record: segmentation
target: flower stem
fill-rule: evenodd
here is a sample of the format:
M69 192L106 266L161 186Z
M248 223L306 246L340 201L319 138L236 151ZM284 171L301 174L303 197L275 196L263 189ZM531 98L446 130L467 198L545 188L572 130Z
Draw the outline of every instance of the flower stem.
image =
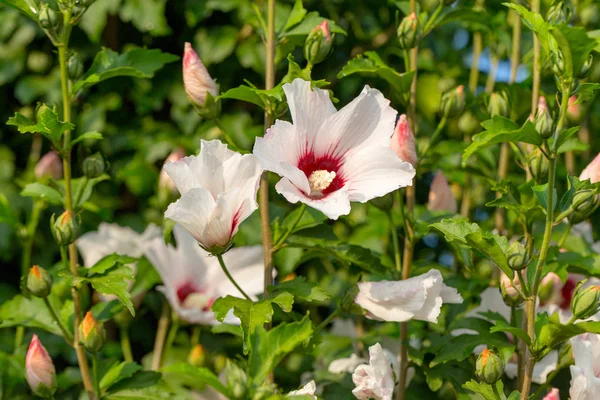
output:
M332 313L315 328L315 333L320 331L324 328L334 319L341 314L341 309L338 308Z
M94 384L94 391L96 395L96 396L99 400L101 394L100 389L100 379L98 371L98 354L99 353L96 352L92 353L92 365Z
M533 37L533 84L532 89L531 110L531 114L534 115L536 114L537 107L539 95L541 75L540 62L540 43L538 37L534 32ZM531 0L531 11L535 13L540 13L540 0Z
M123 355L126 362L134 362L132 353L130 340L127 326L123 326L121 327L120 328L120 342Z
M158 324L153 351L152 366L152 370L156 371L160 368L162 360L162 355L164 348L167 332L169 325L169 315L170 309L168 303L164 300L160 318Z
M231 275L228 270L224 262L223 258L221 254L217 254L217 258L221 267L221 268L229 280L238 290L246 299L252 301L252 300L242 289ZM266 287L265 290L267 289Z
M171 318L172 322L166 340L163 354L161 364L167 361L170 353L179 328L179 320L176 314L172 312L172 316Z
M289 230L288 229L274 245L273 249L273 253L274 253L281 248L281 246L293 232L294 230L301 220L307 207L306 203L302 203L299 208L299 210L300 210L296 219L293 223Z
M64 337L68 344L72 346L73 344L73 336L66 327L56 312L54 308L49 301L48 297L47 296L43 298L43 299L46 306L53 318L57 323L59 327L63 333Z

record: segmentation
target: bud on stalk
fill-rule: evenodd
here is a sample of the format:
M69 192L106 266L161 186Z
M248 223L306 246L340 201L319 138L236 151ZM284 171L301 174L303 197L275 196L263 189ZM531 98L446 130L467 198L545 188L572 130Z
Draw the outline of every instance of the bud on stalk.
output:
M553 134L553 120L548 109L546 99L542 96L540 96L538 102L537 110L536 115L534 121L535 127L538 133L545 139L550 138Z
M583 287L587 280L583 280L577 285L571 304L571 309L573 316L577 319L586 319L591 317L600 311L600 287L599 285Z
M580 79L585 79L589 74L591 70L591 68L593 64L593 55L591 52L582 66L581 70L578 75L577 77Z
M503 91L501 92L497 92L491 93L488 99L487 109L488 113L492 116L498 115L504 117L508 117L510 110L510 108L507 93Z
M414 12L403 18L397 30L397 35L399 40L400 46L403 50L410 50L416 46L420 38L420 30L419 21L417 16Z
M183 60L183 77L185 90L191 101L198 110L202 110L206 112L211 111L204 108L216 107L217 105L214 99L218 94L218 86L212 78L196 52L193 49L190 43L185 43L185 48ZM208 101L210 96L211 101Z
M555 388L551 388L553 389L541 400L560 400L560 394L559 389Z
M502 273L500 284L500 288L503 300L507 305L511 306L517 306L523 303L524 299L520 295L515 288L518 287L520 288L520 283L518 279L518 276L514 275L514 278L511 280L506 274Z
M524 246L520 242L516 241L509 246L507 253L507 258L508 264L510 268L517 271L526 268L529 262L528 255L526 250Z
M406 115L402 114L399 118L393 135L391 141L391 148L401 160L409 163L414 167L417 163L418 159L416 151L414 135L410 128Z
M44 297L48 296L51 290L52 283L52 279L49 273L45 269L38 266L34 264L30 270L27 277L27 290L37 297Z
M582 114L581 105L579 104L575 104L579 96L575 95L571 95L569 99L567 114L568 119L572 122L578 124L581 119Z
M328 21L326 20L314 28L306 38L304 46L304 55L306 59L310 64L315 65L325 60L331 52L334 37L330 32Z
M68 75L71 80L76 80L82 76L84 68L83 61L80 56L76 52L69 57L67 64L67 69Z
M66 211L56 219L54 214L52 215L51 220L51 230L54 237L56 241L59 246L65 246L70 244L74 242L77 236L78 224L69 211Z
M38 15L40 26L45 29L51 29L57 26L59 22L59 19L56 11L51 8L47 3L42 3L40 6Z
M60 157L56 152L50 151L43 156L38 162L35 167L34 174L37 179L41 179L48 176L56 180L61 179L63 175L63 170L62 161Z
M593 190L580 190L573 196L572 200L571 205L573 212L569 217L569 221L572 223L577 223L581 222L586 219L595 211L596 205L596 196Z
M79 330L80 342L89 352L94 353L100 351L106 340L106 333L102 323L95 319L89 310L79 326Z
M443 116L448 118L456 116L463 112L465 105L464 85L460 85L453 90L447 92L442 96L440 104L440 110Z
M105 161L102 155L98 152L85 158L82 165L82 169L85 176L89 179L93 179L98 177L104 173L106 166Z
M32 391L38 396L46 398L52 398L57 388L56 371L52 360L47 351L41 343L37 335L34 334L30 343L25 362L26 372L26 379Z
M486 348L478 357L476 363L476 376L482 381L489 384L493 384L499 380L504 371L504 361L494 352Z
M196 344L191 350L188 357L188 363L193 366L198 367L203 367L205 364L206 355L205 357L205 351L202 345L198 344Z
M529 169L532 175L536 182L543 182L547 180L549 164L548 161L544 155L540 150L538 150L531 154L528 163Z

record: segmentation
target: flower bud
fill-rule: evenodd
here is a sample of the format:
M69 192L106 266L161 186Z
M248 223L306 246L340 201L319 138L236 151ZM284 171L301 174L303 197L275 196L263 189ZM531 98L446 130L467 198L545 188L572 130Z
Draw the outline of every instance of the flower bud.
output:
M95 319L90 311L88 311L79 326L79 330L80 342L89 352L94 353L100 351L106 340L106 333L102 323Z
M486 348L478 357L476 363L476 376L482 381L489 384L493 384L500 379L504 371L504 361L494 352Z
M531 173L536 182L542 182L546 180L548 175L548 171L549 165L548 161L541 151L537 149L537 151L531 154L529 160L528 166Z
M552 24L569 23L570 19L571 21L572 11L569 6L568 1L557 1L549 8L546 17L546 21Z
M325 60L331 52L333 43L333 37L330 32L328 21L324 20L321 24L318 25L310 32L305 41L304 48L304 55L306 59L310 64L315 65Z
M63 175L63 168L62 161L59 155L55 151L50 151L43 156L38 162L35 167L34 174L37 179L41 179L48 176L56 180L61 179Z
M82 165L82 169L85 176L89 179L93 179L98 177L104 173L106 166L105 160L101 154L98 152L85 158Z
M564 56L560 50L556 50L551 52L550 57L552 64L552 68L554 73L557 78L562 78L565 73L565 65ZM557 87L561 88L560 81L557 85Z
M57 26L59 22L59 19L56 11L50 7L47 3L42 3L40 6L38 15L39 21L40 26L45 29L51 29Z
M399 118L393 135L391 141L391 148L401 160L410 163L414 167L417 163L418 160L415 145L414 135L410 128L406 115L402 114Z
M34 265L30 270L27 277L27 288L29 292L38 297L46 297L50 293L52 284L52 279L49 273L45 269L38 266Z
M555 388L551 388L553 389L541 400L560 400L560 396L559 389Z
M539 96L538 105L536 115L534 121L535 127L537 131L542 137L547 139L551 137L553 133L553 120L548 109L546 100L543 96Z
M509 102L507 93L504 91L500 92L495 92L490 94L488 100L487 109L488 113L492 116L498 115L504 117L508 117L510 110Z
M225 377L226 381L226 385L232 395L232 400L239 400L246 399L247 376L243 369L233 362L228 359L226 365L222 372Z
M465 106L464 86L460 85L453 90L447 92L442 96L440 104L440 110L443 116L448 118L456 116L460 114L463 110Z
M575 104L577 100L577 95L572 95L569 99L568 107L567 112L567 116L571 122L578 123L581 119L582 114L581 105L579 104Z
M569 217L569 221L572 223L577 223L581 222L586 219L594 212L596 205L596 196L593 190L583 190L576 192L572 199L571 206L573 209L573 213Z
M185 48L183 62L183 77L185 90L191 101L197 108L201 108L207 106L207 95L210 94L214 99L218 94L218 86L212 78L197 54L193 49L190 43L185 43Z
M172 180L166 172L164 166L171 162L177 162L185 157L185 152L183 148L178 148L170 153L168 157L165 160L161 171L159 177L159 189L173 194L177 194L178 192L177 188Z
M202 345L198 344L194 345L196 346L193 346L188 356L188 363L196 367L203 367L205 363L206 356L205 355L205 351Z
M76 220L69 211L66 211L57 218L56 219L54 213L51 218L51 230L54 237L56 241L59 246L65 246L70 244L74 242L77 237L78 225Z
M589 75L591 68L593 64L593 55L591 52L582 66L581 70L578 75L578 79L584 79Z
M52 360L47 351L41 343L37 335L34 334L30 343L25 362L26 374L27 381L32 391L38 396L46 398L52 397L56 391L57 387L56 371Z
M551 301L561 303L562 301L562 293L561 293L563 286L562 282L560 278L556 273L550 272L541 280L540 285L538 291L538 295L541 304Z
M571 304L572 315L578 319L586 319L591 317L600 311L600 286L597 285L584 287L586 281L584 280L577 285Z
M84 68L83 61L78 53L73 53L69 58L67 62L67 69L68 75L71 80L76 80L82 76Z
M417 44L420 38L420 30L419 21L417 16L414 12L404 17L397 29L397 35L399 40L400 46L403 50L408 50L414 48Z
M527 267L529 261L527 252L525 248L521 242L515 241L509 247L507 251L507 259L509 267L514 270L521 270Z
M579 177L580 181L584 181L589 179L592 184L600 182L600 152L589 165L584 169Z
M433 211L447 211L455 214L458 210L457 201L446 179L441 170L438 170L435 175L430 188L428 199L428 210Z
M507 305L512 306L517 306L521 304L524 300L517 291L516 288L520 288L520 283L517 275L514 275L514 278L511 280L506 274L502 273L500 281L500 288L503 300Z

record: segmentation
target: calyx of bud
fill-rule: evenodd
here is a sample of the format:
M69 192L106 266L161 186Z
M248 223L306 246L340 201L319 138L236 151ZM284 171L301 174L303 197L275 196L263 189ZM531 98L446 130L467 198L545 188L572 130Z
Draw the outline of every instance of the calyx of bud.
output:
M482 381L489 384L493 384L500 379L504 371L504 362L496 353L486 348L478 357L476 363L476 376Z
M83 73L84 68L83 61L78 53L73 53L69 58L67 62L67 69L68 75L71 80L77 80Z
M52 279L50 275L44 268L34 265L30 270L27 277L27 288L29 292L38 297L44 297L48 296L51 290L52 284Z
M498 115L503 117L507 117L510 111L510 107L507 93L504 91L491 93L488 99L487 110L492 117Z
M315 65L322 62L330 55L332 48L334 36L331 34L328 22L329 21L325 20L320 24L318 25L310 32L305 41L304 48L304 55L306 59L310 64Z
M399 40L400 46L403 50L408 50L414 48L417 44L420 38L420 28L419 21L417 15L413 12L403 18L397 29L397 35Z
M547 106L546 101L544 97L540 97L538 103L536 115L534 121L537 132L544 138L550 138L553 134L553 126L554 122Z
M600 311L600 286L584 286L587 280L583 280L577 285L571 304L572 315L578 319L587 319L594 315Z
M50 7L48 3L41 3L40 6L38 15L40 26L45 29L51 29L59 25L59 19L56 11Z

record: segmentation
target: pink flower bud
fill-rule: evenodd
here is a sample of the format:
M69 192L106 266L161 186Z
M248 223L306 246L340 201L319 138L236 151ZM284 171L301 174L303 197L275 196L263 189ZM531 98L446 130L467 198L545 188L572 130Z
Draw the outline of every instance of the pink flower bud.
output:
M428 201L428 209L431 211L448 211L454 213L456 213L458 209L456 199L446 179L441 170L438 170L431 184Z
M209 73L197 54L192 47L191 44L186 42L183 61L183 79L186 92L194 104L201 107L205 105L207 96L208 92L215 98L218 94L218 88L215 82L211 77Z
M35 167L34 173L36 178L40 179L47 176L57 180L62 178L63 172L62 161L58 154L54 150L47 153L40 159Z
M576 95L572 95L569 99L567 112L567 116L571 121L575 121L576 122L580 120L582 111L581 110L581 105L579 104L574 104L577 100L578 96Z
M542 399L545 400L560 400L560 398L559 389L555 388L554 388Z
M502 273L500 283L502 287L504 293L506 293L509 297L513 298L518 296L519 294L515 288L521 289L520 282L516 273L512 281L506 274Z
M34 334L31 341L26 357L26 378L29 385L34 393L43 397L47 397L54 394L57 388L56 373L53 362L47 351L41 343L37 335Z
M414 166L415 166L418 160L415 147L414 135L409 126L406 115L402 114L399 118L391 142L391 148L401 160L408 162Z
M178 148L172 152L165 160L164 164L159 177L159 188L163 189L167 189L169 191L174 194L179 193L174 183L164 169L164 165L165 165L171 162L176 162L180 160L185 157L185 152L183 148Z
M590 179L591 183L595 183L600 182L600 152L594 159L582 172L579 178L581 181L585 180Z
M539 96L538 100L537 109L539 113L539 110L546 111L548 111L548 107L546 99L544 96Z
M327 20L324 20L321 24L317 25L312 31L316 31L320 30L323 34L327 43L331 41L331 35L329 26Z

